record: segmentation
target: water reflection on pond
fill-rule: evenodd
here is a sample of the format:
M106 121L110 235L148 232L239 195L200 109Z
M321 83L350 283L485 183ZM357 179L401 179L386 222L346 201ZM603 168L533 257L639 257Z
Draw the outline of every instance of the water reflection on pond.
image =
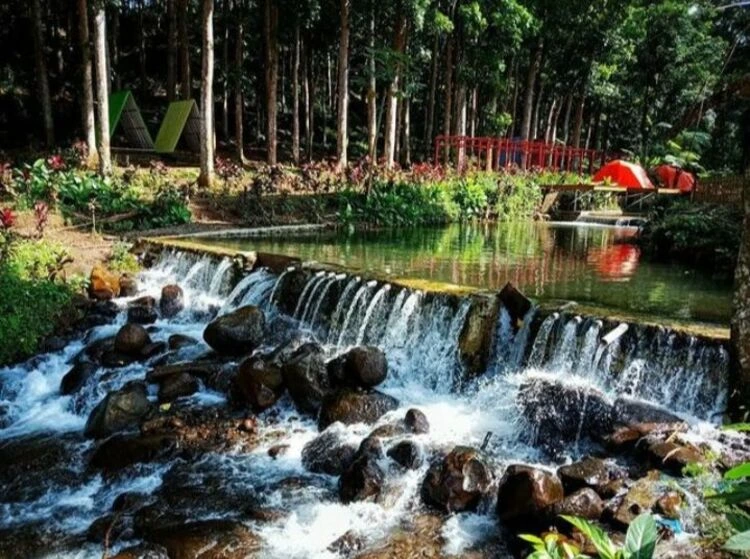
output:
M664 317L726 323L731 313L731 285L716 280L705 274L674 264L657 264L640 259L640 249L631 242L637 229L577 224L523 222L513 223L452 225L444 228L422 228L368 231L327 231L296 236L238 239L200 239L202 244L216 244L233 249L267 251L298 256L302 259L341 265L349 268L388 274L400 278L414 278L497 290L510 280L528 295L541 300L561 299L623 311Z

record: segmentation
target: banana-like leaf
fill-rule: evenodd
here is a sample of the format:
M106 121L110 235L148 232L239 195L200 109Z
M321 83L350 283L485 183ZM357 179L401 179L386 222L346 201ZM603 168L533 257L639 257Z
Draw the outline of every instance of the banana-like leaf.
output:
M627 532L624 549L629 559L651 559L654 553L658 537L655 519L652 515L646 513L640 515L632 521Z

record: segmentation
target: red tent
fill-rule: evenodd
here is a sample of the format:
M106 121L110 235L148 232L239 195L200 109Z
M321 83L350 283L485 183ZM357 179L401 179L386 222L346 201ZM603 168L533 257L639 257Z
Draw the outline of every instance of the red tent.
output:
M641 166L622 160L617 160L609 162L605 165L597 172L593 178L594 182L602 182L608 179L613 183L631 190L643 190L654 189L654 185L651 182L645 170Z
M682 192L687 193L692 192L696 184L696 180L693 174L673 165L664 164L655 168L654 172L658 177L661 183L665 188L678 189Z

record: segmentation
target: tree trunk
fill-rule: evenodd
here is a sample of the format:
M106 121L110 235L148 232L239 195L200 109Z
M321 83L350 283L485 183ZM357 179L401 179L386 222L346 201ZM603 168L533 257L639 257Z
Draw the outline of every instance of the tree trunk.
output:
M229 137L229 79L228 77L230 72L229 63L229 38L230 32L229 15L231 7L231 0L223 0L222 7L223 32L222 51L222 65L223 69L222 90L221 119L222 136L226 141Z
M407 21L402 9L400 9L396 19L395 33L393 46L393 50L398 57L391 82L388 91L386 114L385 143L385 165L387 169L391 169L394 164L396 151L396 135L398 126L398 95L400 87L401 69L401 61L400 56L404 53L406 41L406 33Z
M451 35L447 40L446 59L445 92L443 127L443 135L447 137L451 134L451 121L453 98L453 38ZM448 165L450 156L450 147L446 141L445 148L445 161Z
M244 106L242 80L242 73L244 53L244 42L243 15L245 14L240 13L237 20L235 50L235 120L235 141L239 160L243 164L247 163L244 153L244 124L243 120L244 112Z
M310 69L311 65L309 61L310 55L307 48L304 51L304 62L303 66L304 80L303 84L305 116L305 134L307 159L312 160L313 140L313 109L311 103L312 98Z
M507 135L509 139L514 136L514 132L517 127L517 118L518 98L519 90L518 67L518 60L516 59L514 64L513 79L513 92L511 108L511 123L508 129Z
M167 101L173 101L175 97L176 75L176 23L175 0L167 0L167 18L168 22L167 43Z
M411 105L409 97L403 99L403 129L402 152L402 159L407 167L411 165L411 135L410 130L411 126L410 119L410 109Z
M82 62L81 70L82 74L82 115L83 129L88 153L87 166L93 167L98 159L96 141L94 96L93 87L93 73L89 32L89 21L87 0L77 0L78 8L79 34Z
M275 0L265 0L264 15L265 55L266 116L267 164L276 166L277 160L277 96L278 74L278 38L277 34L278 22L278 7Z
M140 89L144 92L146 92L148 88L147 80L146 57L147 46L146 45L146 39L144 19L143 15L145 8L143 0L139 0L138 5L138 42L139 46L138 51L139 75Z
M478 115L478 91L476 85L472 90L471 96L470 111L470 125L469 134L472 138L476 136L477 121Z
M730 385L730 410L734 420L741 421L748 421L748 407L750 403L750 188L746 180L744 192L744 219L743 234L735 274L734 313L731 324L732 358Z
M339 170L345 169L347 165L348 125L348 102L349 92L348 83L349 61L349 18L350 0L340 0L340 20L341 28L339 46L338 69L338 92L337 115L337 166Z
M581 135L583 123L583 119L585 104L585 94L582 93L579 98L577 104L572 139L571 145L575 148L579 148L581 143Z
M458 86L456 102L457 111L456 118L456 135L461 137L466 136L467 118L467 111L466 86L462 84ZM465 165L466 153L465 145L462 142L458 151L458 166L459 170L463 169Z
M568 145L570 137L570 119L572 110L572 106L573 98L572 94L568 94L566 98L565 113L563 125L563 143Z
M31 0L31 6L33 29L33 40L35 63L35 69L37 81L38 91L42 108L45 143L48 147L52 147L54 143L54 125L52 111L52 106L48 78L43 27L40 0Z
M374 0L370 4L370 13L368 38L369 46L368 75L367 106L368 138L368 154L372 165L376 164L377 154L377 132L378 128L377 119L377 90L376 73L375 48L375 17Z
M112 24L111 31L106 35L110 46L107 50L106 67L107 65L107 89L110 94L112 91L112 81L114 78L114 86L117 91L122 90L121 78L119 70L119 61L120 57L119 42L119 17L120 15L119 6L115 5L115 9L110 11Z
M106 14L103 6L97 3L94 19L94 56L96 68L96 91L98 110L97 128L98 132L98 141L99 171L102 176L108 176L112 169L110 149L110 137L107 74L107 48L106 25Z
M545 143L552 143L552 130L554 118L557 108L557 98L553 96L549 109L546 124L544 138Z
M544 84L542 79L540 77L537 96L535 101L529 140L536 140L539 135L539 124L542 104L544 96Z
M180 95L183 100L191 99L192 91L190 64L190 50L188 28L189 7L190 3L189 0L179 0L178 24L178 28L180 48L179 52L180 60Z
M532 116L534 105L534 94L537 76L541 65L543 50L543 39L540 38L532 54L527 76L525 96L523 111L523 117L521 129L521 136L522 140L529 140L531 132Z
M301 48L300 41L300 25L298 20L295 25L295 42L292 85L293 91L293 120L292 143L292 154L294 163L299 165L300 161L300 89L299 84L300 62L300 52Z
M199 186L208 187L213 182L214 168L214 104L213 99L214 59L214 33L213 26L214 0L202 0L202 61L200 106L201 114L200 143L200 174L198 180Z
M429 96L426 119L425 125L424 142L425 146L430 146L433 139L433 132L435 107L436 97L439 50L439 37L436 32L433 42L431 61L431 66L429 92Z

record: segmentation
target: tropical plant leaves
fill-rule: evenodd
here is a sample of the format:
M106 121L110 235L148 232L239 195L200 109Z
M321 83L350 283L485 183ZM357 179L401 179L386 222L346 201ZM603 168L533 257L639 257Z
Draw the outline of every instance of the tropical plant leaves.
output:
M750 462L746 462L727 471L724 475L724 480L735 480L750 477Z
M656 523L654 519L650 514L645 513L640 515L632 521L627 532L624 549L629 559L651 559L654 553L658 537Z
M589 539L599 555L603 559L620 559L617 549L606 533L600 528L584 519L563 515L562 518L571 524Z
M724 548L730 551L743 552L750 551L750 530L744 531L734 535L725 543Z

